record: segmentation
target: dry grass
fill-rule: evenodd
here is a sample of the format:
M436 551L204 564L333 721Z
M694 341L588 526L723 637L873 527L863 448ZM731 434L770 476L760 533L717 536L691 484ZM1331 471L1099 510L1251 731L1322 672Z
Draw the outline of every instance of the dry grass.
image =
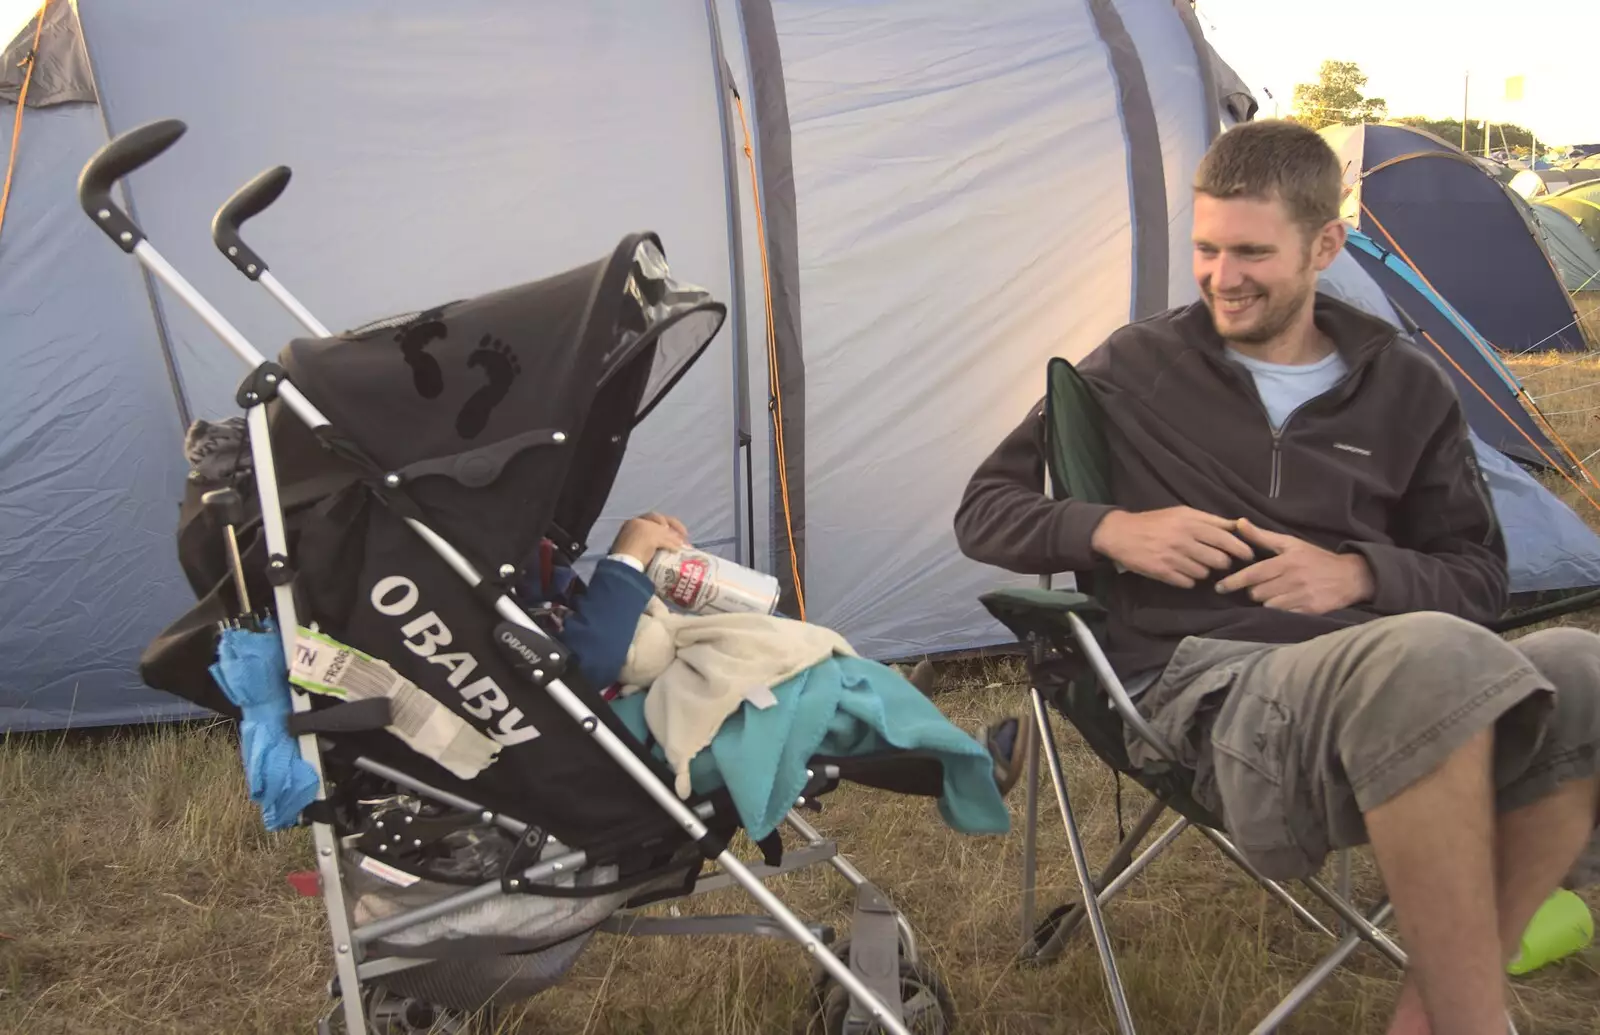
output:
M1588 290L1574 293L1574 306L1579 318L1581 328L1591 348L1600 349L1600 290Z
M0 745L0 1030L7 1033L310 1032L331 971L319 902L295 896L283 877L312 865L305 831L267 835L245 795L234 741L227 729L216 725L90 736L13 737ZM1038 969L1015 964L1021 837L973 839L946 830L928 802L847 787L831 797L817 824L893 897L919 930L928 956L951 986L965 1033L1093 1033L1113 1030L1096 958L1082 935L1061 961ZM1245 1032L1320 956L1325 946L1190 833L1108 910L1130 998L1144 1033ZM792 1031L807 1000L809 972L794 946L760 939L620 939L600 935L565 985L513 1012L504 1032L656 1033L697 1032L737 1035ZM1529 1035L1600 1032L1600 948L1515 982L1517 1023ZM1393 970L1365 949L1284 1030L1317 1035L1380 1033L1396 984ZM1535 396L1576 388L1550 402L1552 421L1581 457L1600 446L1600 363L1535 360L1518 364ZM989 662L948 670L940 705L964 726L1015 711L1022 698L1022 673L1013 664ZM1069 731L1059 728L1068 778L1092 854L1102 860L1116 839L1115 782ZM846 883L818 870L774 882L778 892L807 918L847 924L852 900ZM1046 796L1041 828L1041 901L1045 908L1075 892L1063 836ZM744 895L730 890L691 901L686 912L749 911ZM1365 856L1358 859L1358 897L1369 902L1378 888ZM1129 785L1123 809L1131 822L1146 799Z
M318 902L294 896L283 877L312 865L306 833L265 834L244 794L234 741L223 728L172 728L105 738L18 738L0 749L0 1024L7 1033L310 1032L331 970ZM832 797L817 824L893 897L918 929L930 960L950 984L967 1033L1103 1032L1112 1030L1096 958L1082 939L1061 961L1039 969L1016 965L1020 837L972 839L945 830L928 803L848 787ZM1130 997L1146 1033L1245 1032L1319 957L1326 943L1304 930L1193 834L1184 836L1108 913ZM756 939L620 939L599 935L566 984L512 1014L503 1032L700 1032L739 1035L792 1031L807 1001L807 964L791 945ZM1520 1027L1526 1033L1576 1033L1600 1030L1600 955L1592 953L1517 982ZM1325 1035L1379 1031L1396 982L1389 966L1365 951L1309 1005L1289 1031ZM1116 839L1115 782L1074 737L1060 730L1068 775L1090 849L1102 860ZM1020 671L992 664L940 697L953 719L968 724L1008 712L1018 704ZM829 871L817 870L775 882L780 895L807 917L847 925L852 899L847 885ZM1045 800L1040 896L1047 906L1070 896L1075 887L1061 830ZM742 892L724 890L689 903L691 912L750 911ZM1130 823L1146 799L1126 785L1124 809ZM1369 900L1377 887L1363 858L1358 883Z
M1598 477L1594 455L1600 448L1600 361L1591 354L1582 356L1549 354L1540 357L1518 359L1512 365L1528 396L1534 400L1545 424L1570 451L1569 456L1581 462ZM1546 484L1593 527L1600 528L1600 509L1589 503L1585 497L1600 499L1600 487L1581 488L1583 479L1569 480L1552 476L1546 479ZM1600 333L1600 313L1596 313L1596 329ZM1596 293L1596 304L1600 306L1600 293Z

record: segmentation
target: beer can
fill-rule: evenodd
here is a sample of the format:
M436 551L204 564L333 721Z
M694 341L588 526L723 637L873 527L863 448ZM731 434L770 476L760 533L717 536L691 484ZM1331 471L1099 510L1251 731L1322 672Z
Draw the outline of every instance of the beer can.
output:
M775 577L700 551L691 550L658 552L645 570L661 599L689 613L741 613L774 614L780 595L780 585Z

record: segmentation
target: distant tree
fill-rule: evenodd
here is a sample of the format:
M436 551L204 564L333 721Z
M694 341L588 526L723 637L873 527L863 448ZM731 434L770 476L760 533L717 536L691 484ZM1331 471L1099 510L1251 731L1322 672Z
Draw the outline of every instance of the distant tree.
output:
M1321 64L1318 82L1297 84L1294 91L1292 119L1315 129L1343 123L1378 122L1387 116L1387 104L1382 98L1363 96L1362 89L1368 81L1355 62L1327 60Z
M1521 125L1489 123L1489 151L1494 152L1509 149L1514 153L1525 156L1533 144L1533 133ZM1434 119L1418 116L1406 116L1392 121L1426 131L1454 145L1460 145L1462 137L1460 119ZM1475 119L1467 124L1467 152L1480 155L1484 153L1484 131Z

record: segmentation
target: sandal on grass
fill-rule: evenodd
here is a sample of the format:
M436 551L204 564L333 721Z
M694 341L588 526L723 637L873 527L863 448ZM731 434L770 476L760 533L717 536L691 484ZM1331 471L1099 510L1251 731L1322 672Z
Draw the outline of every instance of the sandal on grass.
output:
M1002 796L1008 794L1021 777L1034 741L1035 727L1033 722L1019 717L1009 717L993 725L985 727L980 734L980 739L985 745L994 761L994 778Z

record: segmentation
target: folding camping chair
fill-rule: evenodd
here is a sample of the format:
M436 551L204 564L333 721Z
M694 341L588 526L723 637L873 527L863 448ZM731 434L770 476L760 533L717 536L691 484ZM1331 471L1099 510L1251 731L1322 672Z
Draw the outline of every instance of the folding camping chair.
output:
M1101 909L1188 828L1193 827L1305 923L1338 944L1252 1031L1271 1033L1304 1004L1363 942L1403 969L1406 954L1381 928L1393 911L1385 897L1364 915L1350 902L1349 851L1338 853L1338 890L1313 877L1302 882L1340 918L1341 935L1336 935L1282 886L1259 873L1226 837L1221 820L1197 803L1188 791L1193 775L1173 761L1137 769L1130 764L1123 729L1130 729L1168 761L1177 757L1142 717L1100 647L1114 575L1107 564L1095 571L1075 573L1079 591L1053 590L1047 575L1038 589L1008 589L986 594L981 602L1028 647L1031 709L1040 734L1029 760L1026 782L1022 911L1023 959L1040 963L1059 957L1067 939L1087 917L1103 969L1120 1032L1129 1035L1135 1030ZM1103 872L1094 880L1078 828L1050 721L1047 704L1065 716L1104 763L1147 789L1155 798L1115 851ZM1111 503L1107 451L1098 404L1069 361L1057 358L1049 363L1045 418L1047 447L1046 493L1096 503ZM1082 900L1059 907L1035 924L1035 878L1037 862L1038 766L1041 745L1063 820ZM1597 594L1590 592L1507 615L1490 626L1502 633L1593 606ZM1134 854L1168 808L1178 816L1137 858Z

